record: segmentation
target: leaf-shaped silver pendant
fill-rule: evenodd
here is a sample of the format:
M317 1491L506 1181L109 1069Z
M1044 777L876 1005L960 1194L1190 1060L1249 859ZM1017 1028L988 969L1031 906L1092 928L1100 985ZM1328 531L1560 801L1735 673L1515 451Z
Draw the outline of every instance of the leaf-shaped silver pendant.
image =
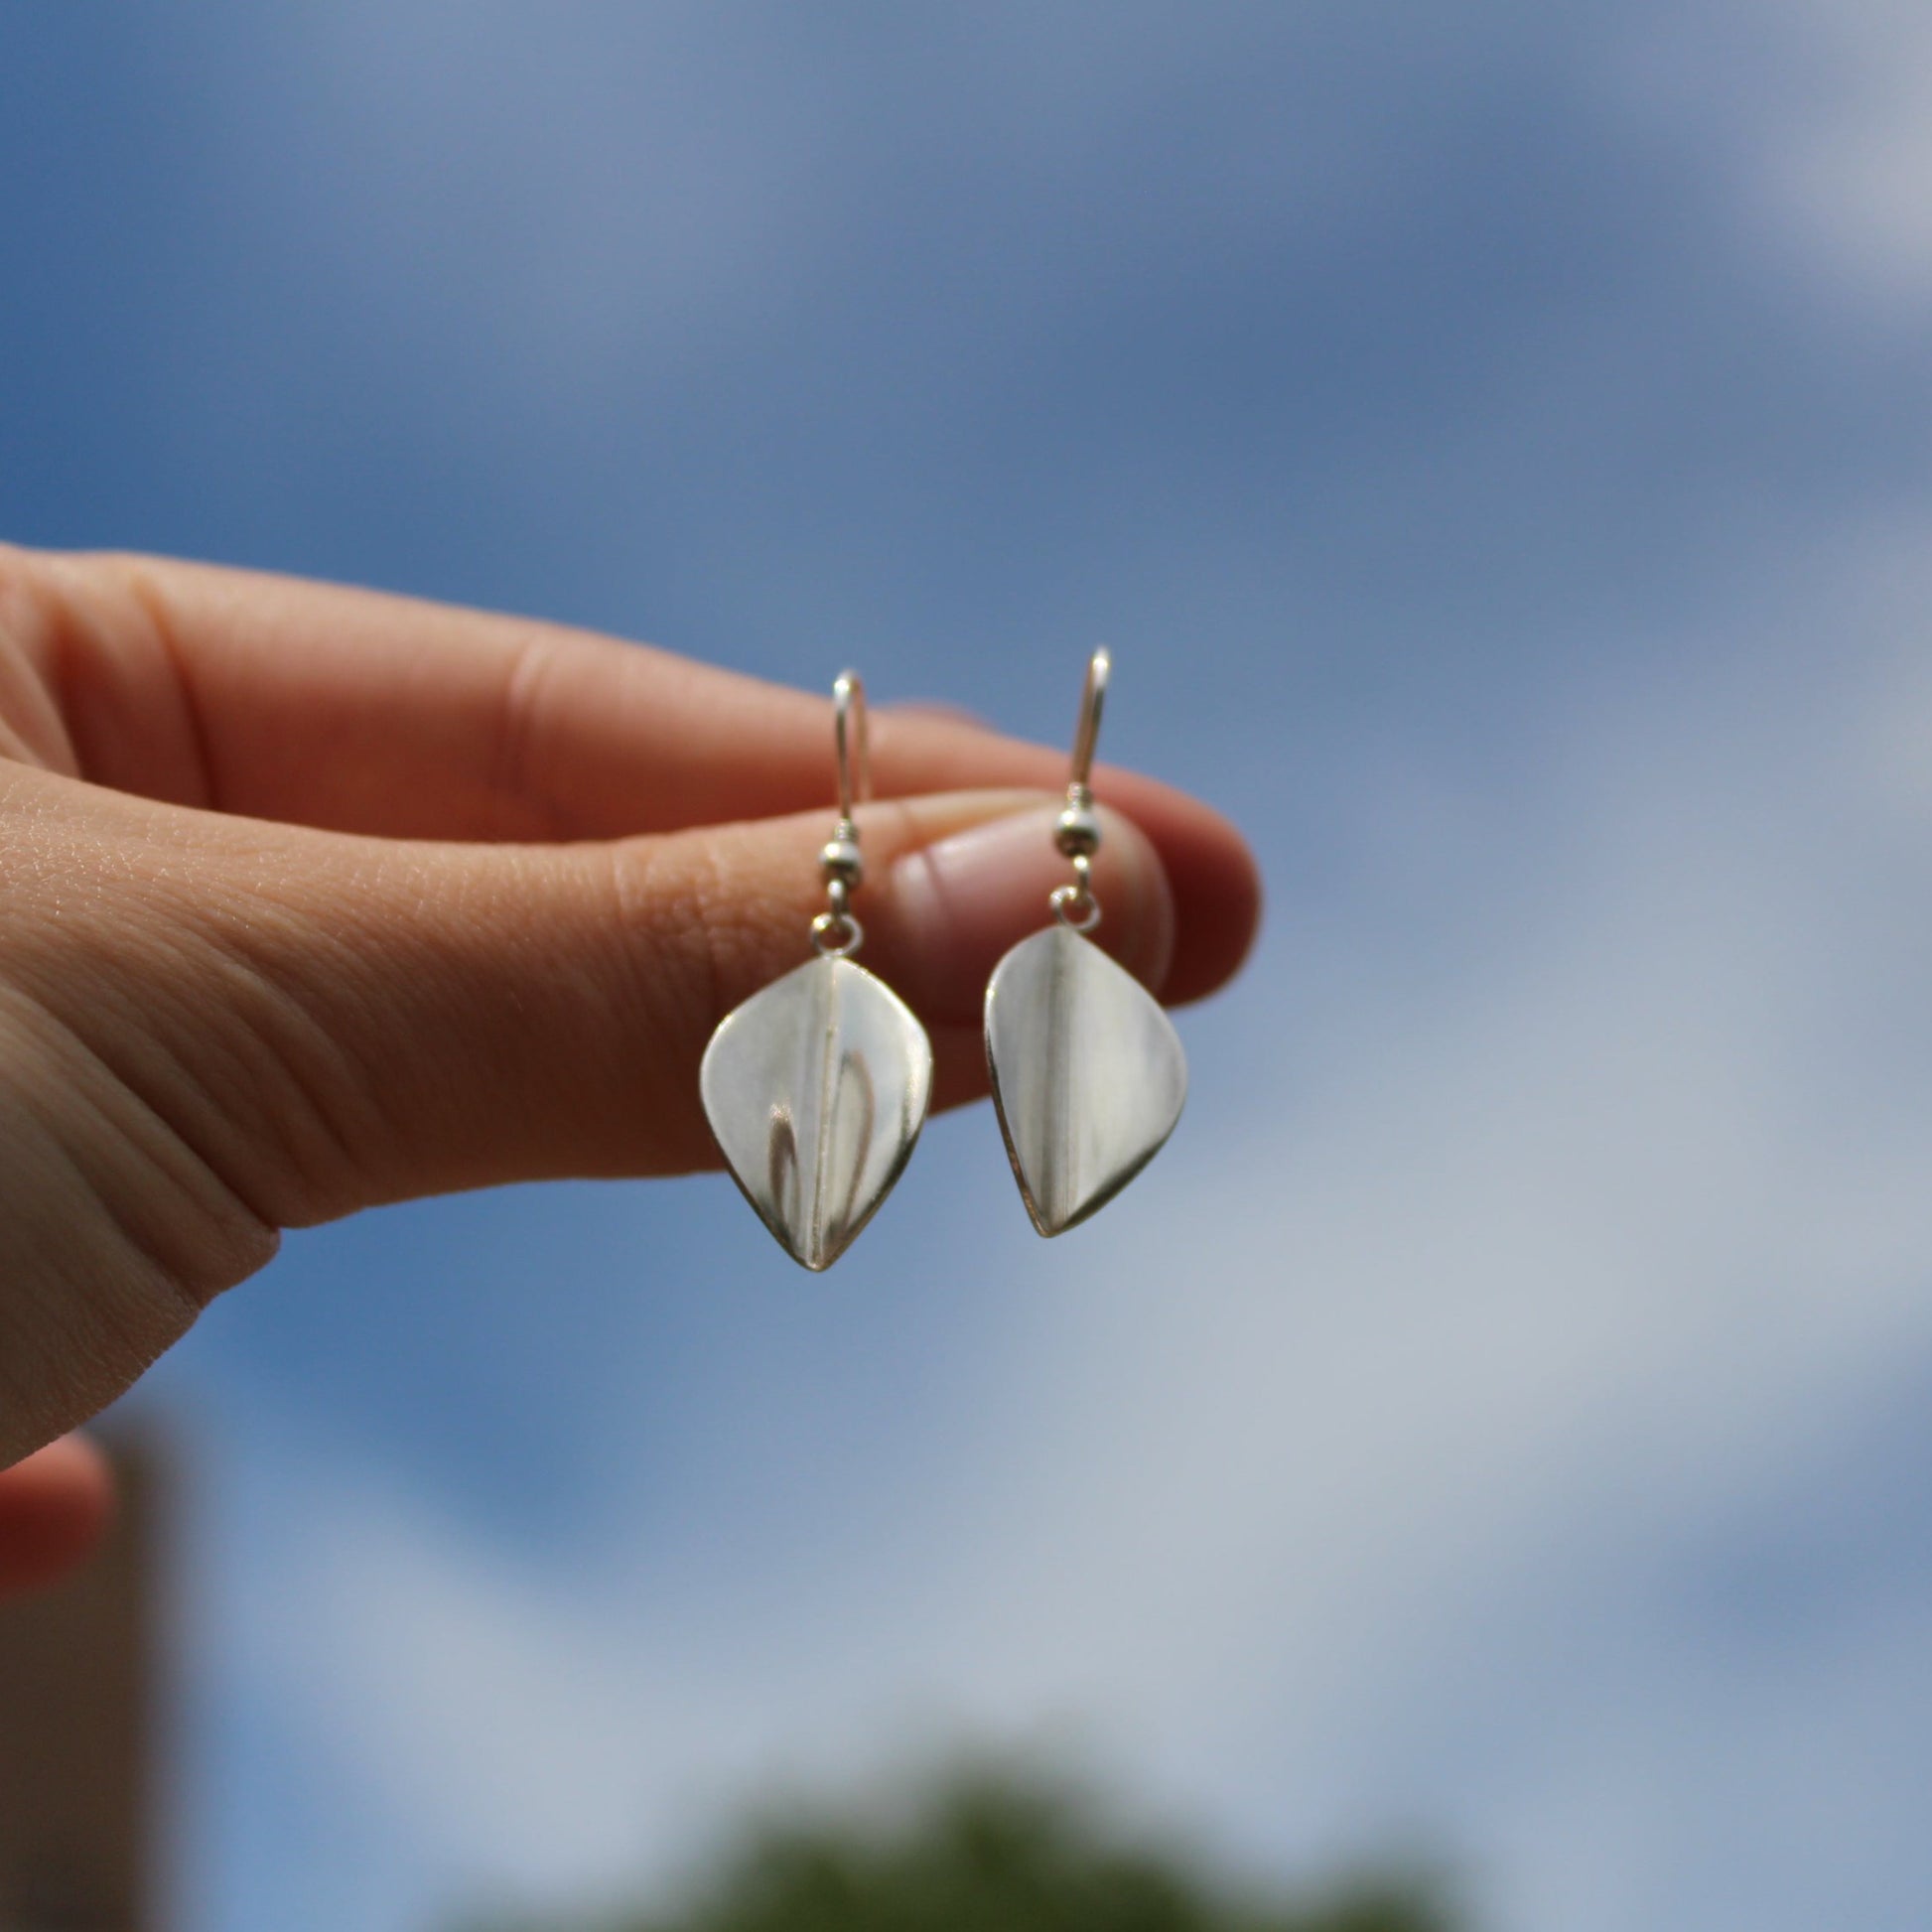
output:
M1042 1236L1056 1235L1093 1213L1123 1188L1165 1144L1178 1120L1186 1093L1186 1066L1178 1036L1161 1006L1130 974L1076 931L1059 923L1026 939L1003 957L989 982L985 1006L985 1035L994 1096L1012 1165L1033 1222Z
M915 1016L879 978L845 957L820 956L780 978L736 1009L717 1028L702 1059L701 1098L719 1149L751 1204L788 1253L810 1271L825 1270L850 1245L894 1185L913 1150L928 1107L932 1065L930 1042Z

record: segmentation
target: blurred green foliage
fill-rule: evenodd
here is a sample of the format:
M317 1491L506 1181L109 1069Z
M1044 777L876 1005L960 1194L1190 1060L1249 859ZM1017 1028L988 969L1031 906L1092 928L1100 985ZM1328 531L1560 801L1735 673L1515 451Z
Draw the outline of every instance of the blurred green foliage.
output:
M1238 1887L1180 1849L1131 1837L1104 1824L1095 1806L1070 1786L982 1771L948 1781L896 1822L773 1817L746 1832L675 1908L499 1922L485 1932L1453 1932L1453 1920L1432 1886L1417 1878L1359 1879L1312 1896L1289 1898Z

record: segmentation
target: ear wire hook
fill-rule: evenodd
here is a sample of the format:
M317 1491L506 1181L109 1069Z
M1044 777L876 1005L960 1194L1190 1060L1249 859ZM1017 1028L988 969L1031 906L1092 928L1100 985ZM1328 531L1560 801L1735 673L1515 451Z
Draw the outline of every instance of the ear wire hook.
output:
M1100 921L1101 909L1090 886L1091 862L1101 843L1101 825L1093 805L1090 776L1111 669L1111 654L1103 645L1094 650L1088 662L1076 727L1065 805L1055 822L1055 847L1068 859L1075 874L1074 883L1057 888L1048 898L1059 921L1080 933L1092 930Z
M1076 789L1090 797L1090 776L1111 669L1111 656L1105 646L1096 648L1089 659L1077 723L1071 761L1069 798Z
M863 679L850 668L840 674L833 684L835 756L839 817L831 838L820 850L819 863L827 894L827 909L816 916L811 927L814 949L823 956L844 957L856 952L864 938L863 927L849 909L850 895L862 882L864 869L854 808L871 796L868 717Z
M851 825L855 803L869 800L871 793L868 718L864 683L858 672L849 669L841 673L833 684L835 748L837 768L839 815L842 828Z

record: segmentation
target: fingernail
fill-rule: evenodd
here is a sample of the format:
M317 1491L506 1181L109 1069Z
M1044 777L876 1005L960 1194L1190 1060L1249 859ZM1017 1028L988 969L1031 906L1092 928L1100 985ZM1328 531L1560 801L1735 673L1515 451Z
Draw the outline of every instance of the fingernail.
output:
M1067 862L1053 844L1056 808L1046 806L993 819L902 855L889 875L896 936L905 957L906 996L937 1020L977 1019L990 973L1002 953L1051 919L1050 894L1073 878ZM1166 880L1153 850L1139 830L1112 813L1103 813L1103 844L1094 866L1093 888L1103 906L1103 922L1095 937L1128 966L1157 983L1171 945L1172 915Z

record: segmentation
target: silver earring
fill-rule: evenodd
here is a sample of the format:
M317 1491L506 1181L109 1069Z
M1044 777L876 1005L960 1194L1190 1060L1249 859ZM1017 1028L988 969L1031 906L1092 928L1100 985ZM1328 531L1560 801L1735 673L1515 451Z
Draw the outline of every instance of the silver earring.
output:
M1101 919L1089 872L1101 835L1089 779L1110 668L1109 654L1099 648L1088 662L1065 804L1054 828L1055 846L1072 865L1075 880L1049 895L1054 923L1011 949L994 969L985 999L985 1039L995 1102L1011 1163L1030 1216L1041 1236L1057 1235L1091 1215L1127 1185L1164 1145L1179 1118L1186 1092L1186 1063L1177 1035L1162 1008L1136 980L1085 937Z
M818 857L829 902L810 927L815 957L756 994L722 1021L707 1046L700 1069L701 1098L717 1144L743 1192L784 1250L808 1270L825 1270L849 1247L897 1181L916 1144L928 1106L933 1065L929 1039L914 1015L880 979L852 960L865 934L848 901L864 876L853 805L870 789L864 685L848 670L833 685L839 818Z

